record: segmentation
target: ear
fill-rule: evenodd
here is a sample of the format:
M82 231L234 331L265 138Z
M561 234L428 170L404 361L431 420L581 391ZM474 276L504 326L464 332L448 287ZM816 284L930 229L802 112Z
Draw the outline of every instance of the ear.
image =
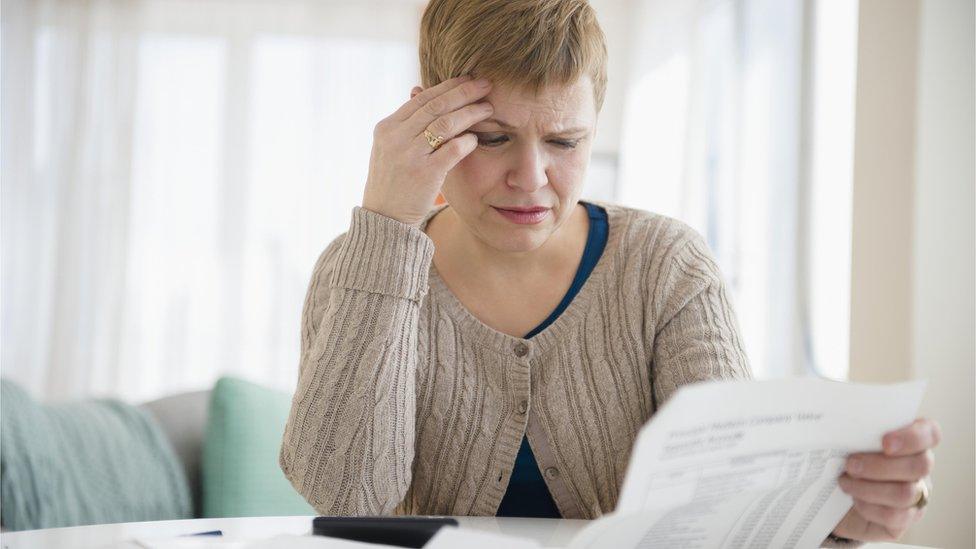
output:
M411 90L410 97L411 99L415 96L423 91L423 89L418 86L416 86Z

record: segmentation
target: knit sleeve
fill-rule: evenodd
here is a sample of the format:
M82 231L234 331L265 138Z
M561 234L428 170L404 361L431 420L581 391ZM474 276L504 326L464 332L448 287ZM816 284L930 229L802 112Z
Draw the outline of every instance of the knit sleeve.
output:
M656 405L660 406L682 385L705 380L720 379L751 379L751 372L739 333L739 329L728 293L717 265L703 240L688 227L661 263L662 272L652 290L652 296L655 331L653 349L652 379Z
M319 513L333 515L390 515L404 497L411 482L415 432L415 370L418 357L418 325L420 304L428 289L428 273L435 245L421 230L357 206L348 232L330 245L318 259L311 278L302 314L300 372L278 459L285 476Z

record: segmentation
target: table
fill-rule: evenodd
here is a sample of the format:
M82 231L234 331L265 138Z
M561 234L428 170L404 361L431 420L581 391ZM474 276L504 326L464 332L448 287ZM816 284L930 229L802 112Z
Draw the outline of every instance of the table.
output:
M0 534L1 549L51 548L66 549L85 549L121 545L124 541L136 538L164 538L221 529L225 536L258 539L266 538L281 534L310 534L312 516L296 516L291 517L261 517L206 519L142 522L85 526L14 532ZM480 517L455 517L462 527L534 539L545 547L564 547L575 534L589 522L584 520ZM879 543L863 546L872 549L907 549L913 546L899 544Z
M16 532L0 534L0 543L4 549L45 548L74 549L103 547L135 538L163 538L215 530L220 530L227 536L258 539L271 537L280 534L307 534L311 532L312 516L294 516L290 517L267 517L200 519L142 522L85 526ZM576 532L586 525L588 521L566 519L560 520L518 518L471 517L456 517L462 527L531 538L547 546L558 547L566 545Z

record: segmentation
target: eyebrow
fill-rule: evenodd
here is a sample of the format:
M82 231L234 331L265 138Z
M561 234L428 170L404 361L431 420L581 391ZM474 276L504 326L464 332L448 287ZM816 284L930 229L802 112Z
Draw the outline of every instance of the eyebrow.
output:
M496 118L491 118L481 121L485 123L494 123L507 130L512 130L516 129L514 126ZM561 134L566 134L586 131L589 129L585 127L574 127L552 132L548 135Z

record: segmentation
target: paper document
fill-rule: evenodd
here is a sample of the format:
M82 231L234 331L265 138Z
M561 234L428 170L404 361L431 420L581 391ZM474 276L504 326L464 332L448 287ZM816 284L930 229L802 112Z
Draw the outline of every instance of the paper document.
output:
M573 548L605 547L760 548L816 548L849 510L853 500L836 484L849 453L881 450L882 435L914 421L926 386L923 381L886 385L849 384L812 378L798 378L766 381L714 382L693 385L680 390L638 434L615 512L591 524L573 541Z
M926 386L924 381L885 385L850 384L811 378L760 381L707 382L682 387L638 433L615 511L588 524L570 543L571 549L622 548L648 549L749 548L817 548L852 506L852 498L841 491L836 480L842 473L846 456L852 452L881 451L882 435L914 421Z

